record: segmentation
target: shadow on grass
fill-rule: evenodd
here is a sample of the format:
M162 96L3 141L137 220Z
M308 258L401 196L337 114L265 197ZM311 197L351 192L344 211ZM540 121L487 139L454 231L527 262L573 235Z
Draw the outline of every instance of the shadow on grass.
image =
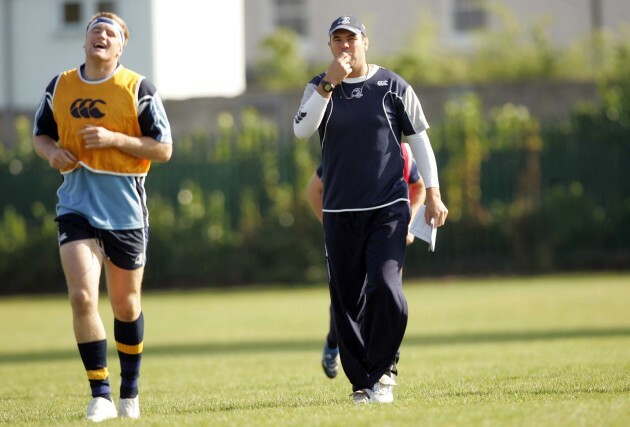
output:
M422 346L445 345L474 344L533 341L548 341L566 339L607 338L614 337L630 337L630 328L608 328L604 329L586 329L564 330L498 332L443 335L406 335L404 339L404 346ZM148 345L143 353L148 356L172 356L189 354L259 353L263 352L312 351L320 351L324 340L275 340L262 342L254 341L234 342L230 343L208 342L185 344L166 344ZM77 358L78 354L76 349L42 352L17 352L0 354L0 363L19 363L46 362Z

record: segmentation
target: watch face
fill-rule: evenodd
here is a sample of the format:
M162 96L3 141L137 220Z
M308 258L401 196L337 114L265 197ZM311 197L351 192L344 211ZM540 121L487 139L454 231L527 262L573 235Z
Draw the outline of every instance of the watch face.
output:
M331 83L326 82L323 87L323 90L326 92L331 92L333 89L333 87Z

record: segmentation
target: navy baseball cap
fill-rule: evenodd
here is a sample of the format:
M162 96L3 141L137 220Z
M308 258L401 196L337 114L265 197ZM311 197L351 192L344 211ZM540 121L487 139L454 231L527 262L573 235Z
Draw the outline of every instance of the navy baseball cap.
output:
M329 30L328 35L332 35L336 30L343 29L350 31L356 34L362 33L365 37L366 31L365 26L361 22L358 17L352 16L343 16L334 20Z

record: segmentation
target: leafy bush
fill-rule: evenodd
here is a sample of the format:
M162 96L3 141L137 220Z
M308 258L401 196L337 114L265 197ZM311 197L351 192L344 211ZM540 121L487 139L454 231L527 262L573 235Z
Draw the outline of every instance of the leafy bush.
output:
M630 169L625 165L630 155L630 49L621 45L616 51L614 73L601 81L603 105L577 105L568 122L541 125L525 108L508 104L484 118L479 100L472 95L446 106L446 119L430 130L439 165L443 195L451 212L446 226L439 232L437 253L427 255L423 243L411 245L405 270L407 275L553 271L567 269L628 268L630 261ZM151 227L146 288L223 286L232 284L325 281L322 228L312 215L302 195L306 184L319 161L319 146L311 142L282 139L275 124L264 119L254 110L246 110L239 118L223 112L219 117L219 129L214 135L193 134L178 140L171 163L154 166L147 180ZM16 122L19 138L14 145L0 147L0 293L63 292L65 288L58 256L54 218L55 193L60 181L59 174L32 153L29 120L21 116Z

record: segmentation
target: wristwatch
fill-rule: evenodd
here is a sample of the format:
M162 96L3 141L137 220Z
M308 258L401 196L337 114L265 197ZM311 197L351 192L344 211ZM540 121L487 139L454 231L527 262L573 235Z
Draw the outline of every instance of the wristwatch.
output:
M333 91L334 87L335 86L331 83L325 80L322 80L320 84L321 84L323 91L328 93Z

